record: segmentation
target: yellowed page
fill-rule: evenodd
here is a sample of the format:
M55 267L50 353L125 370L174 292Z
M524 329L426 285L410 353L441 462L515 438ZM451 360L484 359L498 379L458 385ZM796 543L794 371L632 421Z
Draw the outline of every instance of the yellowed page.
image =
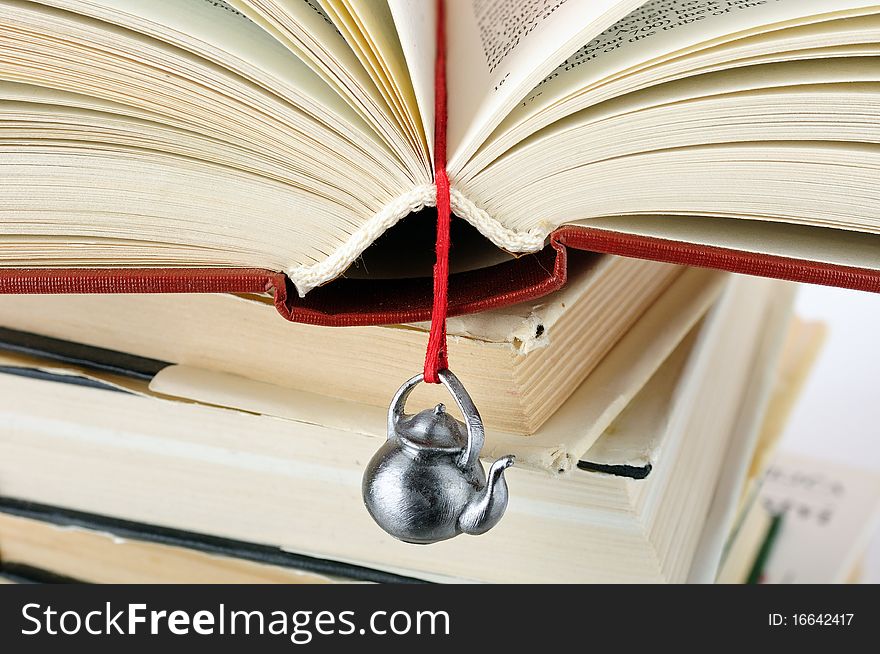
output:
M434 63L436 55L436 3L425 0L387 0L405 58L427 141L429 153L433 158L434 110Z
M380 97L374 84L359 60L351 50L330 19L321 10L317 4L306 0L226 0L229 4L266 30L319 73L326 75L351 91L376 94L371 100L375 101ZM278 25L283 25L286 29L280 29Z
M257 8L259 3L248 0L225 0L232 9L240 12L283 45L321 76L343 96L351 93L344 84L340 84L339 75L333 71L333 64L338 65L337 60L341 58L349 63L355 74L359 69L359 63L352 53L345 46L344 41L334 28L331 21L326 16L303 12L302 19L306 29L324 44L325 50L337 48L335 57L319 57L301 41L290 37L289 33L277 27L277 23L270 20ZM364 80L368 78L364 73Z
M349 0L342 0L375 53L378 62L391 83L392 89L405 110L408 127L414 132L423 151L427 156L427 141L405 55L397 33L395 22L387 2L353 2Z
M423 156L413 138L406 139L401 128L400 112L395 111L359 54L352 49L335 24L316 0L229 0L229 4L246 15L331 83L332 87L372 125L409 169L419 172L419 177L428 178Z
M134 0L43 0L41 3L119 24L127 28L133 28L153 38L161 38L163 32L167 35L165 39L175 44L186 42L194 51L203 52L217 61L221 57L235 66L235 71L253 69L254 78L265 86L272 84L271 91L282 94L295 101L304 100L311 108L322 107L364 132L370 131L362 120L312 68L289 52L244 15L225 3L200 0L152 0L145 2Z
M391 72L384 62L381 55L374 42L374 35L370 34L345 0L319 0L327 16L331 19L350 47L360 60L380 91L385 101L393 113L398 129L416 151L426 152L426 146L417 133L415 122L411 117L407 107L407 103L397 88ZM397 57L404 69L403 56L398 47ZM390 15L386 15L393 39L394 38ZM413 110L415 108L415 100L410 93ZM378 31L383 31L379 26L373 26Z
M651 61L701 44L706 47L731 35L745 36L762 27L801 24L822 17L829 18L854 12L880 8L878 0L776 0L772 2L753 2L736 4L711 0L651 0L615 24L571 55L529 93L505 119L493 138L544 111L561 101L603 80L637 66L641 67Z
M552 3L528 3L527 7L518 0L449 0L447 7L449 119L449 169L453 175L499 123L533 87L565 59L591 38L641 4L642 0L558 0Z

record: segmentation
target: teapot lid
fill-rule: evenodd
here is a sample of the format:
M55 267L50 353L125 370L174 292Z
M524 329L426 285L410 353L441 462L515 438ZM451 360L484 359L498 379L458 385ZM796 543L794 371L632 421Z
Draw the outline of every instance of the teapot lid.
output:
M404 440L421 447L452 452L461 451L467 444L467 436L464 425L447 412L445 406L441 403L433 408L424 410L416 414L403 416L397 424L397 432Z

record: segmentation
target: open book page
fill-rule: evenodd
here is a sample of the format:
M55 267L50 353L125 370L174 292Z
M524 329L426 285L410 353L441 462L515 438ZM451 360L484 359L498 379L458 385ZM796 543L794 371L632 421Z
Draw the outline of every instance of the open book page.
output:
M878 8L877 0L776 0L772 2L745 2L730 0L651 0L619 21L571 55L529 93L505 119L493 135L492 141L503 138L508 131L516 130L515 140L521 140L550 122L584 107L584 103L570 102L578 95L603 81L632 69L647 67L661 59L684 54L698 46L703 49L732 38L742 38L758 32L860 13ZM559 104L570 101L563 109ZM530 123L526 129L519 128L526 123Z
M408 70L422 122L423 130L427 140L429 154L433 159L434 111L435 94L434 81L434 65L436 54L436 36L437 24L436 3L423 0L388 0L388 5L391 12Z
M870 199L876 196L876 132L864 117L875 103L880 70L870 57L845 57L748 66L663 83L595 105L548 126L499 157L472 178L459 181L459 191L509 228L524 231L544 226L548 231L568 222L645 235L840 264L877 268L880 264L875 236L833 233L830 229L794 231L768 221L876 233L880 230Z
M551 168L542 169L545 174L571 165L573 160L558 162L558 145L577 133L589 138L606 129L633 119L636 112L643 112L642 117L667 108L672 112L688 103L695 110L699 101L714 98L721 103L732 94L763 90L768 93L786 89L793 93L808 91L838 91L868 97L873 89L870 85L880 80L877 67L866 50L858 46L859 56L836 56L848 52L846 48L822 48L820 57L814 50L803 56L796 50L790 60L774 61L774 56L748 58L749 64L720 69L704 68L699 75L688 75L624 93L554 121L539 131L512 145L503 158L493 142L488 144L471 161L461 181L461 186L494 168L521 165L522 156L535 156L539 150L548 161L542 162ZM621 131L618 137L580 152L576 164L591 163L606 158L686 145L680 137L659 131L648 138ZM734 126L738 134L733 140L741 141L746 134L753 140L784 140L773 133L774 127L755 121ZM697 131L687 141L688 145L708 144L718 140L711 137L708 128L716 128L728 120L730 115L709 121L702 133ZM473 165L481 162L490 164L481 170ZM842 119L832 126L838 130L843 124ZM880 29L880 18L875 22Z
M411 171L418 171L418 178L426 179L428 174L423 146L417 146L414 138L406 139L404 123L399 113L395 111L362 59L351 47L317 0L229 0L228 4L258 25L325 80L374 129ZM211 0L186 0L220 4Z
M597 34L641 4L643 0L558 0L552 3L535 0L452 0L447 3L448 75L449 110L448 120L449 158L448 167L452 178L482 142L527 93L566 58Z
M398 39L395 24L386 1L353 3L348 0L320 0L321 5L373 78L393 112L402 132L416 151L424 154L427 169L427 144L404 55Z
M262 2L258 0L225 0L226 5L245 16L281 43L322 77L344 97L350 93L349 88L339 80L347 74L357 76L360 72L364 82L369 83L369 78L362 69L356 57L350 51L330 20L317 5L313 6L304 0L278 1L268 0ZM280 28L283 23L290 30Z
M350 238L351 233L412 187L412 178L379 138L321 78L256 25L224 6L203 0L156 0L149 2L51 0L67 12L43 3L1 2L0 78L17 80L36 89L54 86L58 102L18 88L20 100L0 103L3 122L4 175L0 175L4 265L21 267L220 266L290 270L322 261ZM87 103L84 97L122 105L122 112Z
M541 110L530 114L523 120L506 119L493 135L468 162L458 180L461 184L477 175L491 163L506 153L540 139L546 134L566 124L583 124L598 111L608 114L625 110L626 98L637 97L691 80L694 99L709 95L707 88L718 72L723 79L737 77L738 71L753 70L759 76L768 66L785 62L789 67L799 63L819 67L828 63L865 62L865 68L871 68L871 57L880 55L880 44L872 42L880 31L880 14L855 16L776 29L761 28L744 33L707 47L694 46L686 56L677 53L655 60L655 64L636 67L597 82ZM650 149L657 149L651 138ZM760 120L752 123L760 126Z
M202 0L152 0L145 2L134 0L45 0L41 3L119 25L190 50L246 76L269 91L280 94L303 109L326 119L332 114L338 118L332 122L338 127L341 121L365 134L370 133L369 127L311 68L295 57L246 17L225 2Z
M318 6L303 0L226 0L226 4L240 12L274 38L319 75L368 120L372 118L370 109L381 105L380 96L371 79L330 20Z
M187 51L176 50L175 54L186 57L192 52L223 68L224 83L207 83L208 89L220 88L225 97L246 98L241 110L267 113L275 117L278 112L298 113L296 127L288 126L289 131L303 130L306 139L315 138L314 128L323 132L328 126L340 135L338 145L334 146L342 159L364 158L351 152L346 142L351 142L371 159L391 160L394 156L388 140L384 140L314 71L251 21L226 3L213 0L152 0L146 3L135 0L46 0L40 4L75 12L79 15L104 21L126 28L126 38L140 42L162 41ZM258 86L232 92L225 89L236 83L226 70L243 77ZM145 94L135 94L131 104L138 104ZM192 100L184 114L195 114ZM193 56L194 66L206 63ZM182 74L188 67L187 63L179 65ZM199 84L206 83L202 72ZM291 133L290 138L303 138ZM393 165L399 169L400 165L396 160ZM336 172L330 175L338 180ZM228 123L223 129L230 130Z
M412 134L419 151L425 154L426 166L430 167L427 136L424 130L418 102L415 95L407 61L398 33L398 27L393 16L388 2L371 2L367 3L349 0L341 0L362 32L384 74L388 78L397 103L401 104L403 108L406 128Z

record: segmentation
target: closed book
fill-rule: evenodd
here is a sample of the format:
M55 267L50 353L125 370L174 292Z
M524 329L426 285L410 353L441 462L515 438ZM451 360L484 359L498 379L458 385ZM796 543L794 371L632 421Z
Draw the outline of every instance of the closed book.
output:
M685 581L696 558L719 561L721 544L704 537L722 470L732 466L743 471L740 481L725 487L723 505L738 501L788 321L791 289L770 282L743 278L732 280L708 314L641 384L634 374L627 394L609 403L620 387L591 386L589 378L536 434L526 437L487 430L485 456L514 452L519 464L508 471L514 494L503 522L480 538L458 538L425 548L397 543L372 523L359 504L363 462L385 438L385 410L288 391L273 394L268 384L174 366L160 370L151 381L79 369L74 364L6 353L0 373L3 458L0 465L5 503L28 502L59 509L279 548L304 555L432 581ZM719 551L704 553L705 541Z

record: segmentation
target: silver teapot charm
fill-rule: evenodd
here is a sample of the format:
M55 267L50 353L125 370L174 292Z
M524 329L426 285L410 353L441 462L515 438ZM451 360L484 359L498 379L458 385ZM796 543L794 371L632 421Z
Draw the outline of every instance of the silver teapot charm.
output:
M373 519L388 533L401 541L418 544L427 544L449 539L461 533L483 534L499 522L508 504L508 490L503 472L514 463L514 456L505 456L492 463L487 479L479 457L484 441L484 428L477 409L461 383L449 370L441 370L439 374L440 381L451 394L466 420L465 425L447 413L443 404L413 415L404 414L406 400L417 384L424 380L421 374L407 381L396 393L389 408L387 440L367 465L362 486L364 502Z

